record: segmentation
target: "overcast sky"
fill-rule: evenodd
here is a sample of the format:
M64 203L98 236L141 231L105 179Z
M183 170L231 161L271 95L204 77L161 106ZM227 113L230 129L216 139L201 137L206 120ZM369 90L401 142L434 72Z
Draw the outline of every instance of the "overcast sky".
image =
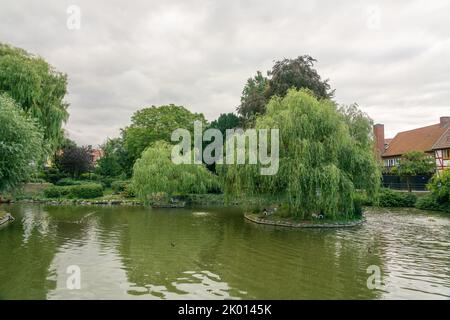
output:
M173 103L186 106L190 111L203 113L211 121L221 113L235 112L245 80L259 70L266 72L276 60L308 54L319 60L316 66L322 78L329 78L331 86L336 90L336 101L345 105L355 102L377 122L385 124L386 136L391 137L397 132L438 122L439 116L450 114L450 1L298 1L260 1L206 1L202 0L166 1L122 1L0 0L0 42L5 42L42 56L59 70L69 74L69 88L70 118L66 126L71 138L82 144L98 145L108 137L118 136L120 128L128 125L133 112L147 106ZM77 28L74 11L66 12L71 5L75 5L81 10L80 29Z

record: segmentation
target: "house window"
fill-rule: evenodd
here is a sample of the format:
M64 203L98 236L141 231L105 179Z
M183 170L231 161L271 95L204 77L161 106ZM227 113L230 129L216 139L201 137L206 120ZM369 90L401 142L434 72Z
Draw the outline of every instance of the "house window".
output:
M385 166L388 167L393 167L397 165L399 161L399 159L397 158L393 158L389 159L385 159L384 162Z
M450 159L450 149L444 149L443 151L442 149L443 159L447 160Z

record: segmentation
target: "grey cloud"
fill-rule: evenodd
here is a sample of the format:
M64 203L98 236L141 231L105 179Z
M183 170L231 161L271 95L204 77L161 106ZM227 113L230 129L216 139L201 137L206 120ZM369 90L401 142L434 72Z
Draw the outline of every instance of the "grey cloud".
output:
M58 69L69 74L70 119L66 127L70 135L80 143L96 145L104 141L107 136L118 136L120 128L128 125L132 113L145 106L173 103L185 105L194 112L203 112L210 121L222 113L236 110L244 82L258 70L265 71L271 68L274 60L308 54L318 59L317 67L323 78L329 78L338 102L346 104L356 102L377 122L385 123L387 136L393 136L397 131L437 122L439 115L449 114L450 82L446 79L450 69L450 24L447 17L450 7L447 1L375 1L368 3L353 1L299 1L293 0L271 1L208 1L204 0L182 1L96 1L80 0L50 1L17 0L0 3L0 40L42 56ZM71 31L66 28L67 6L77 4L82 10L82 30ZM373 29L369 24L374 7L379 11L379 26Z

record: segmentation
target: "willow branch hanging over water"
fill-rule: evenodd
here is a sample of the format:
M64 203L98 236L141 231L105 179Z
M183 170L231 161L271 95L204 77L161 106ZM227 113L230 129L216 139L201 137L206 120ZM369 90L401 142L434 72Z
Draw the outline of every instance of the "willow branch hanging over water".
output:
M376 191L379 183L379 171L374 152L371 134L371 121L353 106L338 110L335 103L326 99L318 100L306 91L299 91L291 89L284 98L275 97L267 104L267 113L257 118L256 129L280 129L280 157L278 174L271 176L263 176L259 174L259 165L222 165L218 170L221 176L227 196L272 195L277 194L283 199L289 215L303 219L310 218L312 214L320 213L329 218L351 218L358 211L354 202L356 189L361 189L373 195Z

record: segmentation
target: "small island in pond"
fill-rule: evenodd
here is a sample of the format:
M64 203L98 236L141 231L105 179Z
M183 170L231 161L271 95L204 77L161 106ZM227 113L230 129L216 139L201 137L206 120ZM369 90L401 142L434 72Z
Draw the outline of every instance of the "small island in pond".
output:
M267 225L287 227L298 228L331 228L354 227L359 226L365 222L363 217L357 219L345 220L328 220L323 219L305 220L300 220L289 217L283 217L279 215L268 215L253 213L245 213L244 215L245 219L254 223Z

